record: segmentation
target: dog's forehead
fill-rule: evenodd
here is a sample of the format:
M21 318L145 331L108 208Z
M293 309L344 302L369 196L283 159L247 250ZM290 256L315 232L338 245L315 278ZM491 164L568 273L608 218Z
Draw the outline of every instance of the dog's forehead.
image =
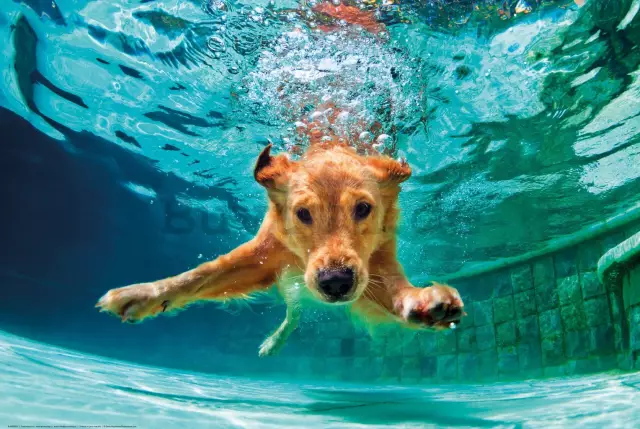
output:
M364 189L369 188L372 183L370 175L360 163L352 161L347 163L340 159L336 160L325 160L322 162L314 162L304 163L296 172L291 179L290 183L292 190L297 189L304 188L312 191L325 193L333 191L340 191L346 188L355 189Z
M335 206L347 201L360 198L376 199L376 195L378 195L377 182L372 178L371 174L358 159L351 159L349 163L338 156L334 159L328 158L308 160L312 162L302 162L290 178L288 191L289 203L295 205L299 204L325 206Z

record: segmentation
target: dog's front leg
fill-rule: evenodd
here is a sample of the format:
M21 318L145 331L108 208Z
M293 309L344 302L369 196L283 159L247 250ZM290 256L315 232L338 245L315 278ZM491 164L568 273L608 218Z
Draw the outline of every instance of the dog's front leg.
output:
M96 306L120 317L122 321L135 322L183 307L200 300L225 300L244 296L256 290L270 287L275 281L278 274L287 263L290 253L270 232L263 229L254 239L244 244L227 254L179 275L154 282L138 284L110 290L100 299Z
M300 310L298 306L289 306L288 304L286 312L286 317L276 331L263 341L259 349L259 356L263 357L268 356L273 356L279 352L292 332L297 328L300 317Z
M462 299L456 289L446 285L434 283L430 286L421 288L413 286L406 277L400 265L395 258L394 246L374 255L372 259L372 267L371 278L375 280L367 286L367 291L363 295L362 310L373 315L385 315L414 327L426 327L436 329L448 328L452 322L457 323L464 315Z
M301 316L300 301L300 288L305 287L295 279L301 276L294 276L293 272L286 270L278 280L278 288L283 298L286 305L286 317L280 325L261 345L259 349L259 353L260 357L276 355L284 345L289 336L297 327Z

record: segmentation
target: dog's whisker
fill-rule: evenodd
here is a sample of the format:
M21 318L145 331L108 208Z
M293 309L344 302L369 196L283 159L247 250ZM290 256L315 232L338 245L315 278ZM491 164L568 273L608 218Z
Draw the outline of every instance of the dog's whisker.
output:
M385 285L384 284L376 283L370 283L367 288L366 290L369 294L370 293L378 292L385 289Z
M384 283L378 280L375 280L371 278L369 280L369 284L377 286L384 286Z
M385 276L373 275L370 274L369 277L375 279L376 279L384 283L389 283L394 279ZM400 278L399 276L398 278Z
M364 292L365 297L377 305L383 308L385 308L384 307L378 298L370 291L365 290L365 294Z

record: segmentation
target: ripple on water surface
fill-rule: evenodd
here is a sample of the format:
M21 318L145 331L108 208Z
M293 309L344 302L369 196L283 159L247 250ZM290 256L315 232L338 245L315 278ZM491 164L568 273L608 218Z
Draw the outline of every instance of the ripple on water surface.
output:
M0 332L0 424L13 425L99 425L171 428L175 427L266 428L299 427L333 428L402 426L407 427L554 427L633 428L640 417L640 374L607 375L514 383L499 383L487 385L438 385L418 387L374 386L306 382L300 384L175 371L170 369L146 367L66 350Z

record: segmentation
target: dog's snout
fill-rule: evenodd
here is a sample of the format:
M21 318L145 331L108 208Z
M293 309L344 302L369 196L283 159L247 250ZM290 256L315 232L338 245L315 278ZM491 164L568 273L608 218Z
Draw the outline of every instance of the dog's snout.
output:
M354 287L355 281L355 276L353 270L350 268L339 268L335 269L327 269L319 271L318 276L318 282L319 288L330 300L339 301L348 296Z

